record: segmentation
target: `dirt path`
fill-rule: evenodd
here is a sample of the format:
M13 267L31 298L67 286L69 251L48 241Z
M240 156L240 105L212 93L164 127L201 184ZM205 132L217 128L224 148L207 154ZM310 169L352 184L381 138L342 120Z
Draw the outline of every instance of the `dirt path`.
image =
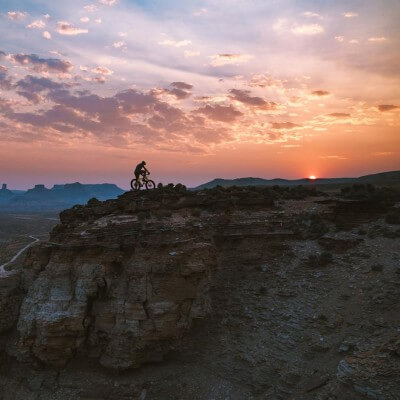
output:
M34 236L29 236L33 241L21 249L7 262L1 265L0 266L0 275L4 274L3 275L8 273L9 272L5 270L5 267L17 260L20 255L24 252L30 247L34 244L41 240L40 239Z

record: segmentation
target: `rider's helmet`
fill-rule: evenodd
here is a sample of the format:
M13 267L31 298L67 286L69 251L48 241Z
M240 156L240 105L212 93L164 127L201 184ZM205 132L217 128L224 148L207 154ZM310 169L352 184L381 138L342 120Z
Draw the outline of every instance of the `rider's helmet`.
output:
M141 162L143 163L141 164L146 165L146 162L144 161Z

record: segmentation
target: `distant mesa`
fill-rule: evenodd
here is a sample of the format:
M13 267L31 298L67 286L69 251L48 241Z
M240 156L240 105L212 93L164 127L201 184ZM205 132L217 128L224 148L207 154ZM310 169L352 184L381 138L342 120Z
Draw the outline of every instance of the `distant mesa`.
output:
M46 188L44 184L36 184L33 188L26 191L12 191L7 189L7 184L3 184L0 193L0 210L5 211L58 211L79 204L86 204L88 200L94 197L102 201L115 198L124 193L124 190L113 184L82 184L77 182L69 184L59 184L55 185L50 189Z
M312 177L292 180L278 178L272 179L267 179L251 177L231 179L226 179L218 178L193 188L192 190L196 190L209 189L217 186L221 186L225 187L230 186L271 186L278 185L285 186L308 185L335 184L371 183L380 184L391 184L396 183L400 184L400 171L391 171L376 174L368 175L356 178L352 177L348 178L347 177L341 178L317 178L313 176Z
M7 185L8 184L2 184L2 187L0 191L0 205L5 203L13 197L15 195L11 192L13 191L8 190Z

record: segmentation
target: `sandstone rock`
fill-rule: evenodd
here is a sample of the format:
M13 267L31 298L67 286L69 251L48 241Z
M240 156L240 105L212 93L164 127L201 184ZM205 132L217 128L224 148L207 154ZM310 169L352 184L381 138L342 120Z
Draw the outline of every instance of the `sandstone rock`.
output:
M34 281L22 303L18 325L18 355L21 360L37 359L45 364L58 367L64 366L75 354L89 354L98 358L100 363L109 368L122 369L137 367L148 359L160 359L171 347L170 342L177 340L190 328L192 319L204 316L209 312L208 287L210 283L210 275L215 265L215 250L212 244L194 240L179 242L171 241L171 233L161 234L160 239L145 247L138 240L132 237L132 244L121 250L115 245L126 232L126 223L111 225L100 223L98 227L111 229L108 236L101 243L97 238L92 246L76 247L73 253L64 246L75 245L77 239L68 239L52 249L49 261ZM178 257L172 258L170 249L179 249ZM97 229L93 229L89 237L97 237Z

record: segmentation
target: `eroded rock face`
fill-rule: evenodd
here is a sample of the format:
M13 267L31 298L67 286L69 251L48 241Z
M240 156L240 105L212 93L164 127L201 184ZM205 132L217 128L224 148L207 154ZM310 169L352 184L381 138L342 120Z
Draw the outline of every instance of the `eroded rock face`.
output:
M193 319L206 316L209 311L208 295L211 271L215 265L215 250L211 244L197 239L177 240L168 233L159 235L158 240L149 244L144 237L124 237L121 231L126 232L128 226L132 227L132 217L125 220L119 219L118 224L108 232L107 243L98 241L94 232L84 239L94 241L93 246L81 247L78 240L54 246L49 262L38 275L23 301L18 324L18 355L23 360L36 359L51 366L62 366L76 354L80 353L97 358L103 366L119 369L138 367L142 362L159 360L189 328ZM119 242L123 236L127 242L123 245Z
M387 399L393 400L397 398L394 394L399 389L399 382L398 378L400 371L400 364L399 360L400 352L400 336L395 336L388 341L372 348L365 352L359 352L356 356L348 357L340 361L337 371L337 378L342 382L352 387L358 393L372 399Z
M49 241L30 249L22 270L15 273L9 283L1 286L0 317L4 327L0 342L8 354L0 367L0 399L5 400L91 399L102 400L153 400L278 399L315 400L396 399L400 397L398 327L400 282L398 238L376 236L376 225L385 227L383 218L370 220L368 215L346 215L345 231L331 206L338 202L334 199L298 198L303 192L296 189L294 199L281 201L270 188L239 188L193 193L177 188L138 194L129 193L116 200L101 202L92 199L86 207L76 207L61 213L61 223L54 230ZM278 207L271 207L278 198ZM292 195L285 189L284 196ZM192 323L201 317L201 323Z
M12 328L18 318L20 302L21 302L21 292L19 288L20 282L20 278L19 274L11 273L5 273L0 279L0 317L1 315L0 324L0 335Z

